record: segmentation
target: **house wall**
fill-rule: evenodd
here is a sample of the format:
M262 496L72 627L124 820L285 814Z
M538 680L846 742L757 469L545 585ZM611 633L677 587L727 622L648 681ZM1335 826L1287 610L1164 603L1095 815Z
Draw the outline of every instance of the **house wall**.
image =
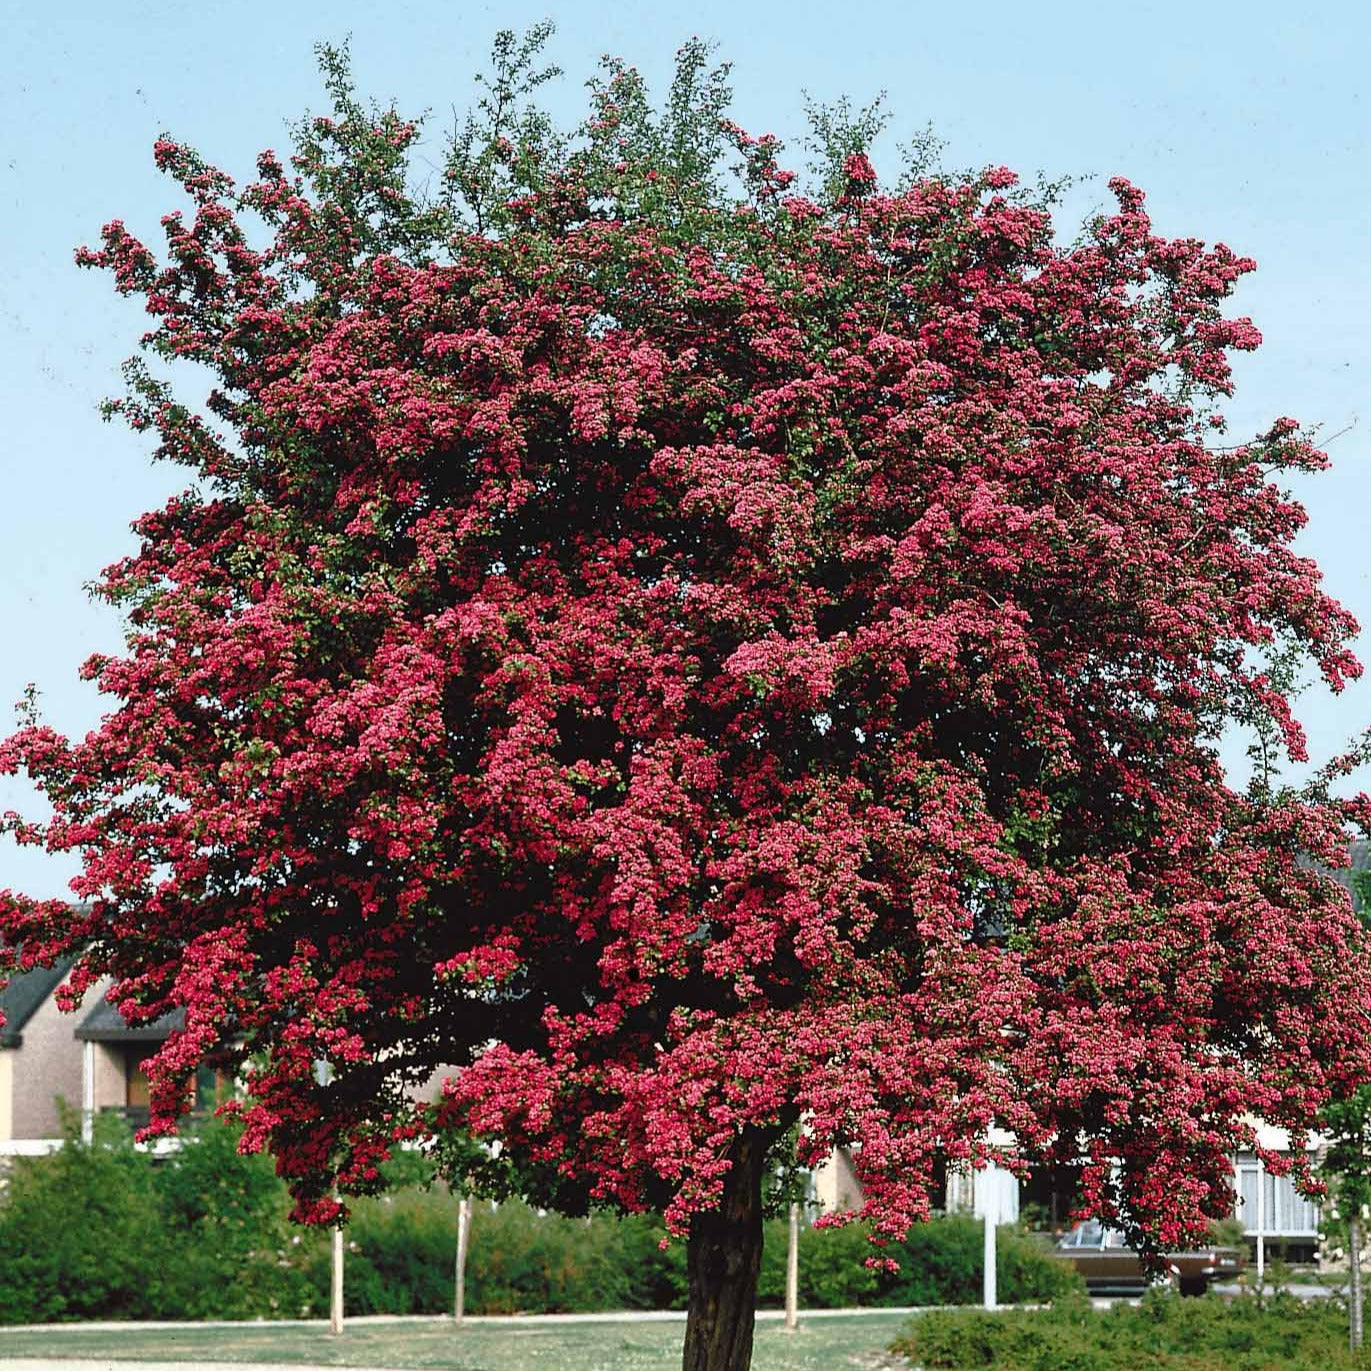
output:
M63 1014L51 996L41 1005L23 1027L21 1046L0 1053L8 1061L11 1083L11 1124L8 1136L17 1139L57 1138L62 1134L56 1101L60 1098L78 1114L83 1104L83 1056L85 1044L74 1036L85 1012L97 1003L105 988L104 983L90 988L77 1013ZM125 1103L125 1075L122 1060L103 1044L94 1044L96 1106Z
M82 1096L82 1046L74 1037L79 1015L61 1013L53 997L48 997L22 1028L22 1043L8 1054L12 1059L12 1137L24 1139L56 1137L62 1135L56 1101L61 1097L73 1110L80 1111Z
M850 1153L843 1147L834 1150L821 1166L815 1169L813 1176L815 1198L824 1212L845 1211L859 1206L862 1202L862 1194Z
M436 1102L441 1098L443 1081L460 1075L461 1069L458 1065L444 1065L434 1069L426 1081L407 1090L410 1099L431 1103Z
M1267 1238L1304 1240L1312 1244L1317 1240L1320 1212L1318 1203L1297 1194L1292 1177L1276 1177L1263 1168L1260 1174L1264 1183L1262 1232ZM1258 1171L1255 1154L1244 1152L1233 1157L1235 1196L1234 1217L1240 1220L1253 1239L1257 1231L1257 1207ZM1245 1121L1253 1125L1258 1145L1276 1152L1290 1153L1290 1136L1285 1130L1265 1123L1253 1116L1247 1116ZM1316 1160L1327 1141L1323 1135L1315 1133L1306 1140L1311 1160Z
M983 1218L988 1201L996 1223L1016 1223L1020 1215L1021 1183L1014 1174L1003 1168L992 1165L980 1170L949 1169L945 1190L945 1210L949 1213L970 1213Z
M127 1062L127 1049L122 1045L97 1042L91 1044L94 1070L94 1108L96 1113L105 1108L122 1108L128 1103L127 1092L128 1067Z

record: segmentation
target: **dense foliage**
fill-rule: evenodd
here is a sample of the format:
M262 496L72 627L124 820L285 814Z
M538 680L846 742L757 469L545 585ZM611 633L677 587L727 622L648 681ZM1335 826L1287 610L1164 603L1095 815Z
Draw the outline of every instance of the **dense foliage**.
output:
M1138 1306L1119 1304L1106 1311L1096 1311L1083 1301L1038 1311L933 1313L914 1320L894 1349L930 1371L1112 1371L1124 1366L1140 1371L1346 1371L1371 1366L1371 1358L1348 1350L1344 1315L1329 1301L1301 1302L1287 1295L1263 1302L1251 1297L1228 1302L1215 1297L1189 1300L1154 1291Z
M809 187L782 166L780 145L729 120L726 75L691 44L658 115L633 69L609 61L582 127L565 135L537 110L539 32L499 40L495 71L426 196L408 180L419 124L357 101L338 53L323 54L333 112L301 124L289 160L267 151L244 189L170 137L154 153L193 208L167 217L161 258L118 220L80 258L144 301L154 322L123 399L111 406L191 474L191 489L138 522L139 550L104 573L97 594L127 614L128 650L88 664L112 711L87 738L65 739L34 716L0 748L0 771L27 770L53 807L48 823L8 822L20 840L83 856L77 904L0 896L0 934L30 962L79 951L74 992L106 973L130 1022L187 1011L150 1071L156 1128L172 1127L201 1059L247 1064L246 1145L270 1145L309 1219L334 1217L333 1190L367 1192L395 1140L431 1134L501 1145L450 1157L455 1172L572 1213L596 1204L661 1210L699 1254L699 1291L746 1290L761 1241L757 1199L769 1149L798 1125L804 1160L850 1144L878 1241L926 1214L939 1160L977 1158L992 1123L1012 1131L1022 1157L1083 1162L1083 1204L1168 1247L1229 1208L1229 1152L1250 1137L1249 1115L1303 1130L1336 1083L1367 1078L1367 960L1344 892L1307 860L1338 864L1355 804L1226 783L1216 748L1231 723L1301 757L1290 664L1306 662L1335 690L1360 670L1347 645L1355 626L1291 546L1305 516L1276 478L1324 464L1289 418L1248 442L1223 440L1230 353L1260 342L1223 304L1252 262L1225 247L1156 234L1140 191L1121 178L1074 244L1058 241L1050 204L1003 168L882 183L866 153L872 118L820 110ZM202 408L175 398L188 361L216 380ZM449 1075L439 1106L417 1105L411 1088L437 1070ZM738 1340L694 1365L746 1364Z

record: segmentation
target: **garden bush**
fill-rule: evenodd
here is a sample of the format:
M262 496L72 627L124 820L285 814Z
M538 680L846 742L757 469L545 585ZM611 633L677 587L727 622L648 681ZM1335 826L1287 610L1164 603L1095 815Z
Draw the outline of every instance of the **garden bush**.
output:
M628 1301L625 1307L637 1309L686 1309L688 1290L685 1245L680 1239L673 1239L664 1248L663 1241L668 1236L663 1222L657 1215L639 1214L618 1220L619 1260L629 1279Z
M591 1312L640 1308L684 1308L686 1288L683 1244L675 1242L664 1252L659 1245L666 1232L659 1219L647 1215L618 1219L604 1214L577 1219L539 1213L520 1201L508 1201L495 1208L478 1200L473 1206L466 1288L466 1309L473 1314ZM441 1188L359 1201L349 1227L344 1302L349 1313L443 1313L452 1309L458 1201ZM328 1275L327 1253L315 1252L309 1267L317 1301L327 1300Z
M356 1201L346 1234L345 1307L350 1314L394 1314L451 1312L457 1227L457 1201L443 1191L401 1190L392 1195ZM326 1308L329 1295L329 1246L327 1241L310 1253L309 1270L317 1304Z
M160 1208L163 1246L171 1255L159 1303L164 1318L210 1318L298 1317L328 1306L314 1297L299 1249L320 1246L324 1235L306 1234L287 1220L291 1202L269 1156L238 1152L239 1127L214 1119L196 1121L183 1130L182 1145L168 1156L147 1164Z
M495 1208L479 1202L474 1207L467 1275L467 1310L473 1314L591 1312L619 1309L685 1308L687 1289L684 1242L674 1238L662 1249L666 1231L656 1216L569 1218L538 1213L517 1200ZM976 1220L957 1217L937 1220L913 1230L906 1242L886 1249L901 1266L898 1272L877 1271L865 1264L872 1251L862 1225L800 1230L799 1302L806 1308L948 1304L977 1302L982 1296L982 1227ZM440 1189L359 1202L351 1222L345 1298L349 1313L437 1313L451 1309L457 1202ZM1030 1235L1008 1226L999 1232L997 1274L1000 1297L1006 1302L1046 1302L1080 1290L1079 1278ZM758 1303L775 1308L784 1302L787 1224L774 1220L766 1226ZM317 1301L327 1300L328 1263L321 1253L313 1268Z
M130 1318L156 1317L162 1310L169 1252L159 1206L146 1158L134 1151L130 1133L120 1120L101 1118L91 1144L82 1143L70 1124L66 1146L50 1156L14 1158L0 1209L0 1319L13 1322L39 1322L99 1317L116 1310Z
M468 1284L473 1307L488 1313L601 1311L624 1307L628 1302L629 1281L620 1261L617 1225L612 1218L571 1219L542 1214L517 1201L503 1203L496 1212L478 1205L473 1218Z
M214 1119L188 1125L179 1151L160 1159L135 1148L129 1127L115 1115L98 1116L91 1143L83 1143L72 1119L62 1148L48 1155L12 1159L0 1203L0 1323L23 1323L98 1318L163 1319L294 1317L318 1311L301 1255L323 1238L290 1229L286 1191L268 1158L237 1153L237 1130Z
M1349 1371L1371 1367L1371 1356L1348 1351L1345 1310L1320 1301L1304 1303L1285 1295L1263 1302L1252 1296L1228 1302L1214 1296L1185 1300L1168 1291L1150 1291L1138 1306L1120 1304L1101 1312L1084 1300L1067 1300L1049 1309L988 1312L977 1310L934 1311L914 1318L891 1349L930 1371L1116 1371L1122 1366L1134 1371Z

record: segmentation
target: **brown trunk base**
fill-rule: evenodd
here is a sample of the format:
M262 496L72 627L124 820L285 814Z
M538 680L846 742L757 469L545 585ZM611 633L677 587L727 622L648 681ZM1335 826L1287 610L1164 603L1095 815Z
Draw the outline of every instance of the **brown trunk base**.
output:
M683 1356L683 1371L748 1371L752 1355L757 1287L763 1240L761 1186L770 1137L750 1128L738 1137L730 1152L731 1164L718 1210L693 1216L687 1246L689 1305Z

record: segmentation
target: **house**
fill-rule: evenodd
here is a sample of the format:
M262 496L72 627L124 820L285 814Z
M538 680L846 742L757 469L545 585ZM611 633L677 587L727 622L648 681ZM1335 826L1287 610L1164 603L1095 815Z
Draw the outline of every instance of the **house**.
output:
M0 1030L0 1146L11 1141L31 1142L62 1136L58 1100L78 1110L82 1100L82 1053L72 1034L73 1017L60 1012L52 995L68 971L68 963L48 968L37 968L15 975L0 992L0 1008L7 1022Z
M142 1068L147 1058L153 1055L170 1034L184 1024L184 1010L178 1010L144 1026L129 1027L115 1006L105 1001L102 993L93 1008L81 1018L73 1033L82 1048L82 1108L94 1113L117 1110L135 1130L147 1125L150 1117L148 1083ZM202 1071L197 1094L201 1100L213 1095L214 1071L210 1069Z
M1235 1202L1231 1216L1243 1225L1248 1243L1254 1248L1260 1235L1267 1253L1278 1253L1290 1260L1314 1261L1319 1255L1319 1204L1300 1194L1291 1175L1275 1175L1262 1164L1254 1152L1238 1152L1232 1159ZM1012 1221L1022 1213L1033 1224L1061 1234L1070 1226L1070 1216L1076 1204L1076 1179L1073 1166L1033 1167L1027 1179L1019 1183L1008 1171L992 1166L981 1174L949 1169L944 1200L948 1212L981 1213L981 1194L988 1178L1001 1221ZM1250 1118L1260 1146L1270 1152L1289 1154L1290 1142L1287 1132ZM1318 1137L1310 1138L1311 1162L1319 1149ZM1006 1134L992 1140L999 1146L1007 1146L1012 1140Z
M1298 1193L1291 1175L1272 1175L1253 1152L1239 1152L1234 1158L1234 1185L1237 1196L1233 1216L1244 1224L1248 1240L1254 1244L1260 1234L1268 1252L1274 1251L1289 1259L1314 1260L1319 1253L1319 1204ZM1289 1154L1290 1144L1286 1132L1255 1120L1248 1120L1254 1125L1259 1145L1268 1151ZM1308 1148L1312 1162L1323 1144L1316 1134L1310 1138Z
M180 1023L179 1014L168 1015L153 1024L131 1029L103 997L106 984L93 986L74 1015L59 1010L54 993L70 968L69 962L16 974L0 992L0 1008L7 1020L0 1032L0 1154L42 1151L57 1145L67 1130L62 1114L67 1108L86 1122L102 1111L117 1110L136 1128L148 1122L147 1083L141 1065Z

